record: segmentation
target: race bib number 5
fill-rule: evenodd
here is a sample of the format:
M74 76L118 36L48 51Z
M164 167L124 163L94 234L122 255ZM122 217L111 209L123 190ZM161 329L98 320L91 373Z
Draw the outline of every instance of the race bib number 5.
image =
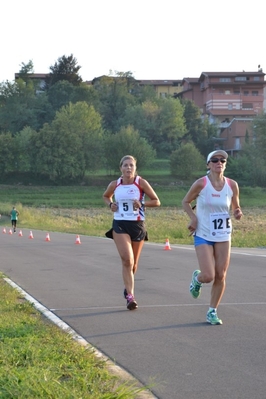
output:
M227 213L214 213L210 214L210 235L214 237L224 237L230 234L232 230L231 221L230 215Z
M118 203L118 211L121 216L127 218L134 215L138 214L138 210L134 210L133 207L134 200L130 200L126 199L128 200L119 200Z

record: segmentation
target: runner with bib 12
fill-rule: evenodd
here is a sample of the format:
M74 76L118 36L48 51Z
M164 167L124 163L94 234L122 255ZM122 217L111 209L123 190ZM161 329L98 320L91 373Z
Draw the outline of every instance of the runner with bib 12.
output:
M217 150L210 153L207 158L207 162L208 174L194 182L182 201L183 208L190 218L188 226L190 234L194 236L194 244L199 265L199 270L193 271L190 287L190 292L193 298L199 298L203 284L213 282L211 293L210 306L207 312L206 321L213 325L222 324L222 320L217 316L217 309L224 293L226 282L226 274L230 262L232 226L230 213L231 211L235 219L240 220L243 215L239 203L239 188L237 182L224 176L228 154L222 150ZM196 209L194 213L191 203L196 200Z

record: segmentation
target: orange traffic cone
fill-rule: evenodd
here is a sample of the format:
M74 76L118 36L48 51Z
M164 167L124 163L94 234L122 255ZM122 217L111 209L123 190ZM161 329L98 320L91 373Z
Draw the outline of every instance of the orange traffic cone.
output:
M21 229L19 232L19 237L22 237L23 236L22 231Z
M29 239L33 239L34 238L33 235L32 231L30 231L29 238Z
M3 231L3 234L6 234L6 228L4 226L2 233Z
M164 245L164 250L171 250L170 243L169 244L169 239L166 239L165 246Z
M46 237L45 241L50 241L50 237L48 232L46 235Z
M77 234L75 243L77 244L81 244L80 236L78 235Z
M12 229L9 230L9 235L12 235Z

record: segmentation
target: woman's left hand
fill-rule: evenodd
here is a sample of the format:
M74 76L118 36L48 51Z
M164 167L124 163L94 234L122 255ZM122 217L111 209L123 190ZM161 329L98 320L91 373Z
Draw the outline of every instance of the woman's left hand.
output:
M236 220L240 220L243 215L243 214L240 207L239 207L235 209L233 215L234 213L234 216Z
M141 208L141 205L140 201L136 200L133 202L133 210L135 211L140 208Z

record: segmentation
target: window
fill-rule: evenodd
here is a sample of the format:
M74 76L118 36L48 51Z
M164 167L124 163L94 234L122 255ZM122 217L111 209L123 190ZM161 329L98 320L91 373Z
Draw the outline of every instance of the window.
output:
M242 105L242 109L246 109L244 110L251 109L249 110L253 109L253 104L251 103L243 103Z
M238 90L234 90L234 94L237 95L241 94L240 93L240 91Z
M245 81L249 80L249 77L243 76L237 76L236 78L235 76L235 81Z
M232 103L228 103L228 110L232 110L233 108L233 104Z
M259 95L258 91L252 91L252 96L258 96Z
M241 148L240 138L239 137L235 137L235 148L236 150L240 150Z
M231 91L230 93L230 90L225 90L225 95L230 95Z
M249 91L244 91L244 96L248 96L249 95Z
M231 82L231 78L220 78L219 81L222 82Z
M252 79L254 79L254 81L260 81L260 77L258 76L256 76Z

